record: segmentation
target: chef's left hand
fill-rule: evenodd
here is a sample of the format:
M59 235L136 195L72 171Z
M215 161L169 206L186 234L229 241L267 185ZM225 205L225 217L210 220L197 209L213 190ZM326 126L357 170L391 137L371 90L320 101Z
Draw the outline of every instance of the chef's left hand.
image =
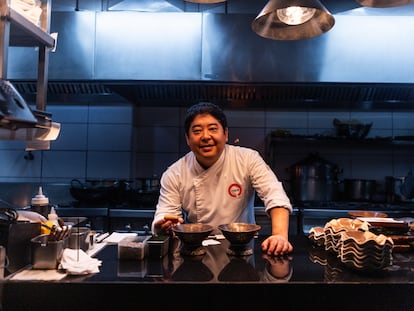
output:
M287 254L292 252L293 251L293 247L286 237L282 235L278 234L275 234L270 236L263 241L261 247L263 252L267 254L267 255L271 255L278 256Z

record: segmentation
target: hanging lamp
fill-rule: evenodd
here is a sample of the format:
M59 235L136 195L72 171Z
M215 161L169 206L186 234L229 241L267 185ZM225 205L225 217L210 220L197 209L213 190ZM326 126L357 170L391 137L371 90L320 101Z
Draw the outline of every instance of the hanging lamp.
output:
M330 30L334 25L335 21L333 15L317 0L269 0L269 1L252 23L252 28L255 33L265 38L276 40L299 40L318 36Z

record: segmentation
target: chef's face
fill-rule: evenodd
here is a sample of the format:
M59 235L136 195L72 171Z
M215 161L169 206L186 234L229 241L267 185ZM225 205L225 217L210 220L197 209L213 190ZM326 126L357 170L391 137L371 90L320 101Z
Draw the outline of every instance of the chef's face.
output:
M201 114L196 116L190 126L188 136L186 133L186 140L188 145L195 155L199 163L205 168L207 168L214 164L219 158L228 140L228 128L224 129L217 119L209 114Z

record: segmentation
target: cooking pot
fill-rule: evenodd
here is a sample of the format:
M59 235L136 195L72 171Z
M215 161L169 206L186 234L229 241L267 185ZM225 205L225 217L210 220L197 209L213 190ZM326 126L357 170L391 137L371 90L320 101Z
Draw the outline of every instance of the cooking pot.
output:
M373 196L376 191L376 180L358 179L344 179L344 198L348 200L355 201L371 201Z
M340 172L338 166L322 158L316 153L310 153L308 157L291 166L291 192L293 200L298 201L333 201L337 199L338 193L338 175Z

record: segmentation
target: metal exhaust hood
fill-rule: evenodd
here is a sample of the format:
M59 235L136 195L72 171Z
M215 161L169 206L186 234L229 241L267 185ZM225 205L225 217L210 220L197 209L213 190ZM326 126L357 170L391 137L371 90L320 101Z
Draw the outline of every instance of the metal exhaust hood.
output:
M195 81L101 81L61 82L51 81L48 86L48 97L51 102L91 103L122 102L130 103L137 106L187 106L199 101L208 100L216 102L226 107L251 108L264 108L269 107L290 108L294 109L310 107L314 108L357 109L369 110L376 109L389 109L394 110L414 108L414 85L403 83L378 84L366 83L244 83L207 81L203 82ZM27 99L34 99L36 95L36 82L23 81L13 83L17 88Z

